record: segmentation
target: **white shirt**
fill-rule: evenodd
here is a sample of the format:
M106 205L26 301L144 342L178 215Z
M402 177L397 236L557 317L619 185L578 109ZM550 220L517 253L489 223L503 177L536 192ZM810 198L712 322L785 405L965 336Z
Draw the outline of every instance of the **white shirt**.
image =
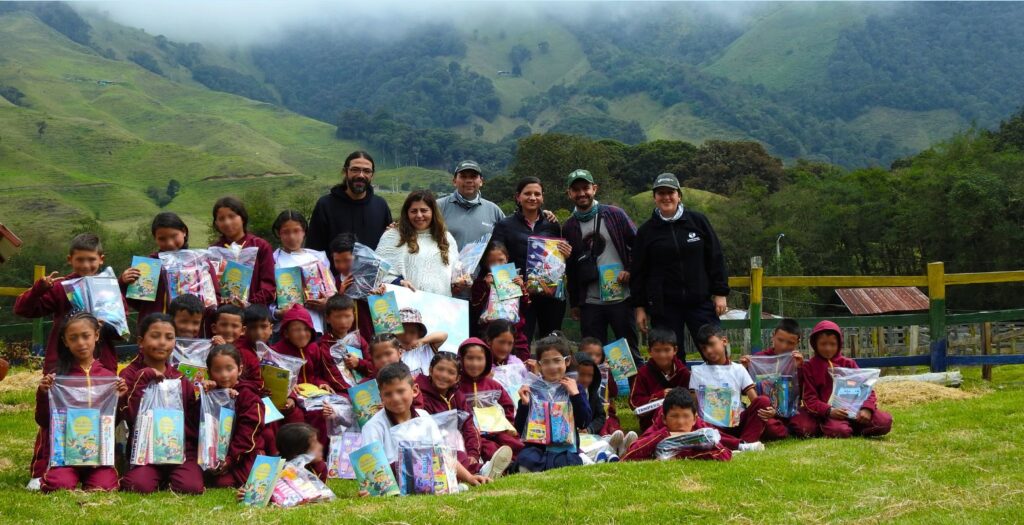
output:
M742 394L748 388L754 385L753 381L745 367L737 363L731 363L727 365L714 365L706 364L696 365L691 368L691 372L689 388L694 391L698 390L700 386L727 387L734 392L733 405L741 412L743 407Z
M398 445L392 434L392 428L396 425L392 425L385 409L381 409L362 427L362 444L368 444L376 440L381 443L389 463L395 463L398 458ZM427 421L420 422L428 427L432 427L431 434L432 443L439 443L443 440L440 430L429 413L422 409L415 409L418 418L423 418Z
M410 282L417 290L451 297L451 281L454 262L458 259L459 251L457 243L450 232L446 232L448 247L448 264L443 264L439 247L428 230L417 234L418 253L409 253L408 244L398 245L400 235L397 227L385 231L380 240L375 252L392 266L387 278L389 282L401 277Z
M318 261L330 270L332 266L328 260L324 252L304 248L296 252L288 252L280 248L273 251L273 256L275 263L275 269L280 268L286 268L300 266ZM320 334L324 334L324 322L321 313L309 310L315 330ZM270 310L276 316L277 307L276 302L270 304ZM278 323L274 323L274 328L275 334L278 330Z
M417 375L429 375L430 371L429 368L430 363L434 356L435 352L431 345L427 344L414 349L402 353L401 362L407 365L414 377Z

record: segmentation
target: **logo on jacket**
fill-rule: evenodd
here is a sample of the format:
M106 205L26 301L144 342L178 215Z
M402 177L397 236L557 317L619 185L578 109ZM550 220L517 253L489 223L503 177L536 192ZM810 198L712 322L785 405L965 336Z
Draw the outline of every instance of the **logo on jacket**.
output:
M701 241L701 239L696 232L689 232L687 242L690 243L697 242Z

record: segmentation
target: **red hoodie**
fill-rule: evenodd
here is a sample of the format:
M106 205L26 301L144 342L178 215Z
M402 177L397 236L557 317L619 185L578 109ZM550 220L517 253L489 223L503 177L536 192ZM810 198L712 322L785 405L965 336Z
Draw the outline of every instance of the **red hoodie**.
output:
M670 378L666 378L657 365L652 359L639 368L635 381L629 396L629 404L633 409L665 396L665 390L676 387L689 388L690 376L690 371L678 357L673 357L673 366L676 373ZM642 429L646 429L651 425L653 418L653 413L648 413L638 417Z
M493 358L489 346L479 338L471 337L461 344L458 351L460 381L457 389L468 397L479 392L495 390L500 392L499 402L509 422L513 422L515 415L515 407L510 396L499 383L490 377L493 364ZM485 368L480 378L472 378L465 372L462 363L467 347L477 345L484 349L485 361Z
M62 281L80 278L80 274L72 273L64 277L54 279L52 286L47 287L43 279L37 280L30 289L24 292L16 298L13 310L16 315L28 318L39 318L52 315L53 323L46 344L44 357L43 374L55 373L57 361L57 351L62 323L71 310L71 305L61 283ZM107 370L117 371L117 356L112 337L113 330L103 327L100 332L100 339L97 344L98 348L97 358Z
M276 289L274 271L273 249L267 241L251 233L247 232L241 240L236 243L244 247L254 247L258 248L248 300L249 303L270 304L276 301ZM214 245L228 247L233 243L222 235Z
M414 380L420 389L420 394L414 401L414 408L422 408L431 414L435 414L451 410L457 410L468 413L470 417L462 425L460 431L465 442L466 454L471 458L480 458L480 435L475 425L472 415L472 411L463 393L457 389L457 385L446 394L441 394L433 385L429 376L420 374Z
M299 373L298 383L309 383L318 386L327 385L337 393L343 393L347 391L348 387L341 375L329 353L322 352L320 346L311 340L304 349L298 348L287 340L283 335L290 322L301 322L309 328L311 336L316 334L309 312L302 305L295 305L284 313L279 330L280 341L272 346L272 349L285 355L302 358L306 361Z
M264 451L263 433L264 407L260 393L262 386L254 381L241 380L234 388L238 393L235 399L235 419L226 459L230 463L242 462L244 456Z
M810 333L810 341L814 354L798 371L802 392L802 398L805 409L813 415L822 418L827 417L831 408L828 401L832 394L833 382L831 371L831 367L859 368L855 361L842 355L843 345L843 337L842 332L838 325L831 321L820 321ZM816 345L817 335L830 332L838 336L838 351L832 359L828 360L818 355ZM876 397L873 391L862 406L874 412L876 408Z
M146 389L153 381L157 372L143 363L143 356L139 353L118 375L127 382L128 394L120 399L119 406L118 419L127 423L129 431L129 439L128 450L132 447L133 431L141 400ZM185 444L186 460L195 461L197 457L197 446L199 419L199 407L193 384L172 366L167 365L163 374L166 380L176 380L181 382L184 412L185 430Z

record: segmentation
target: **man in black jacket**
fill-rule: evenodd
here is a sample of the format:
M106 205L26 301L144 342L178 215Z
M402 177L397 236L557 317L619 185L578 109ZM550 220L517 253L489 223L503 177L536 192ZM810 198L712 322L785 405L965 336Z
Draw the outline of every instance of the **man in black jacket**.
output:
M316 250L326 251L331 240L340 233L354 233L358 242L375 250L382 234L392 222L392 216L387 203L382 197L375 195L371 184L375 169L373 158L365 151L357 151L348 156L343 167L343 182L333 187L329 194L322 196L316 204L309 221L309 229L306 239L306 247Z
M675 331L679 342L683 342L684 328L688 328L695 343L698 329L704 324L720 324L719 316L725 313L728 293L728 274L721 245L707 218L702 214L684 208L680 201L681 191L678 180L673 174L665 173L656 178L653 191L656 207L652 217L638 229L632 252L630 290L634 305L637 325L645 333L648 323ZM680 359L685 361L684 344L679 344Z

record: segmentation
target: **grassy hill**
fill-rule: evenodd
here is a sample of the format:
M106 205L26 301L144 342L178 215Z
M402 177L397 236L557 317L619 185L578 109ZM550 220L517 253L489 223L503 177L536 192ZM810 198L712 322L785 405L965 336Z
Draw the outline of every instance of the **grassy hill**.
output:
M242 194L254 187L271 193L282 208L296 195L318 192L336 181L343 157L359 145L334 139L333 126L298 115L275 106L209 90L191 82L178 82L151 73L129 61L105 59L90 49L73 42L27 13L12 13L0 17L0 85L14 87L25 94L20 107L6 102L0 106L0 219L21 231L67 229L74 218L91 216L116 227L134 227L160 210L146 194L147 187L165 188L170 178L181 182L181 192L166 208L183 214L194 228L206 225L212 200L223 194Z
M685 207L692 208L705 213L710 207L727 202L728 197L707 191L693 188L683 187L681 201ZM635 195L630 198L631 203L641 209L653 209L654 206L651 192L642 192Z

